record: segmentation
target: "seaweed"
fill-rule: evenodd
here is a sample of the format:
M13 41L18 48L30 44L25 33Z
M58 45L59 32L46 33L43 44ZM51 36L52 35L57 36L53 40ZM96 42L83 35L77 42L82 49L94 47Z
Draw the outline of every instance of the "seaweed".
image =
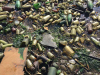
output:
M14 47L19 48L23 39L24 39L24 36L22 35L16 35L15 39L14 37L13 39L13 43Z
M100 72L100 68L99 70L100 66L100 61L92 58L90 57L84 56L82 54L88 55L89 56L90 52L87 52L86 49L79 49L81 50L76 50L76 54L80 55L79 56L78 60L83 64L86 66L87 63L89 66L89 70L92 71L90 70L95 70L99 72ZM81 70L81 69L80 68L80 70Z

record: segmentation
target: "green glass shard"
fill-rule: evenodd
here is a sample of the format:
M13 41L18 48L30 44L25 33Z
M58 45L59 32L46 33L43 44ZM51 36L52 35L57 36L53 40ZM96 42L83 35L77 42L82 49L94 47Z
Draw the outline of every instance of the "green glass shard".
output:
M36 9L39 9L41 5L40 3L37 3L32 6Z

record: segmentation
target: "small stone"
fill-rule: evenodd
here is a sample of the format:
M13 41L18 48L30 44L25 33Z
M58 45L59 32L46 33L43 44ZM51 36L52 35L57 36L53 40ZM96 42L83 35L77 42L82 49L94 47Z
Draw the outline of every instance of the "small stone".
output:
M66 67L64 65L60 65L60 67L62 70L66 70Z
M90 52L90 49L86 49L87 52Z
M46 71L46 67L43 66L41 69L42 72L45 72Z
M17 25L19 24L19 21L17 20L15 20L14 24Z
M61 64L63 64L67 63L67 60L60 60Z
M70 63L67 63L68 66Z
M53 66L57 68L58 68L58 65L55 63L53 63Z
M16 28L12 27L12 32L16 32Z
M67 60L69 58L66 56L62 56L62 59Z
M78 58L80 57L76 54L74 54L73 58Z
M73 59L71 59L70 61L69 59L69 63L74 64L75 64L75 60Z
M62 73L58 74L61 75L65 75Z
M71 64L68 64L69 69L72 71L76 70L75 69L75 65Z
M41 44L44 45L52 47L57 48L57 46L55 42L53 40L54 38L50 35L52 34L44 33L43 36L43 40L42 38Z

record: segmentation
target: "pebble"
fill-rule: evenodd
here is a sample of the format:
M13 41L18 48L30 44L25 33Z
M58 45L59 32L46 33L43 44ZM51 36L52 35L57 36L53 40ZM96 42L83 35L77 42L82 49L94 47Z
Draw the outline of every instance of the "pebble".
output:
M73 59L71 59L70 61L69 59L69 63L74 64L75 64L75 60Z
M62 70L66 70L66 67L64 65L60 65L60 67Z
M16 32L16 28L12 27L12 32Z
M62 73L58 74L61 75L65 75Z
M68 60L68 57L66 56L62 56L62 59L67 60Z
M63 64L67 63L67 60L60 60L60 63Z
M76 67L76 66L72 64L68 64L69 69L72 71L74 71Z
M15 20L14 24L17 25L20 23L18 20Z

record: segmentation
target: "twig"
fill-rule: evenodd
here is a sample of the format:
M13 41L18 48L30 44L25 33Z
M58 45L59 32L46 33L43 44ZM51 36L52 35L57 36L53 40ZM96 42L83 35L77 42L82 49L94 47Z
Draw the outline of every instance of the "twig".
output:
M100 59L92 56L89 56L85 54L80 54L82 55L95 59L100 61Z
M78 63L87 70L89 69L87 68L81 63L76 59L74 60Z
M25 66L25 71L30 75L31 75L27 70Z

